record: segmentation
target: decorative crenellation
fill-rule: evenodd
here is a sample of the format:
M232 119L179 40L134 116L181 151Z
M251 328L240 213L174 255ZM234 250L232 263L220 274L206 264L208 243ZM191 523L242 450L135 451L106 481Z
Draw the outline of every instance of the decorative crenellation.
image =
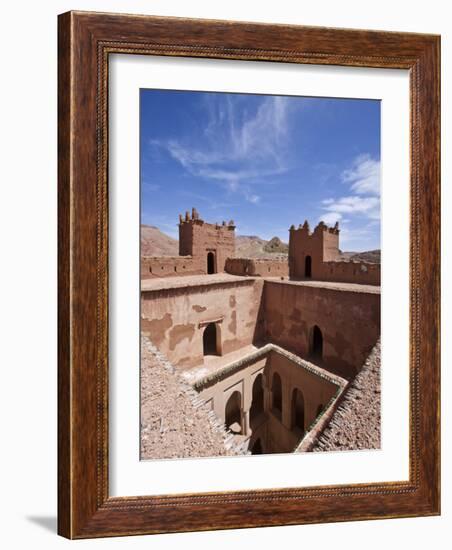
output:
M320 221L315 228L313 232L310 231L310 227L309 223L306 219L303 224L299 224L297 229L293 223L288 230L291 232L301 232L310 236L323 232L327 232L332 234L336 234L338 235L340 231L339 227L339 223L337 222L331 227L327 226L324 221Z
M221 223L217 222L210 224L206 222L200 217L199 213L195 207L192 207L191 213L187 210L185 213L185 215L179 214L179 225L184 224L189 224L208 225L214 227L216 229L220 229L235 230L235 225L234 220L230 219L227 223L224 219Z

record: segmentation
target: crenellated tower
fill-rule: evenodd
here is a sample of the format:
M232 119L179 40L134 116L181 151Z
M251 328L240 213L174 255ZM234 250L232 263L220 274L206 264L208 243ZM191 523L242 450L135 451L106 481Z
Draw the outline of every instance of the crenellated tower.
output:
M306 220L302 226L301 223L297 229L293 224L289 230L289 271L290 277L297 278L304 278L317 277L322 271L323 262L334 261L339 258L339 227L337 222L333 227L328 227L322 220L316 227L312 233Z
M205 266L206 273L211 273L224 272L226 259L235 255L235 225L233 220L226 222L211 224L202 220L197 210L193 208L191 214L188 210L184 216L179 215L179 255L184 256L191 256Z

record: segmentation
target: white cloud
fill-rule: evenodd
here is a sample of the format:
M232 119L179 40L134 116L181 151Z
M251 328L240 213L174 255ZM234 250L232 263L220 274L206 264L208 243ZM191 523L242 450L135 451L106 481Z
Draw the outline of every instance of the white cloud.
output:
M319 217L319 221L323 221L325 224L329 225L333 225L337 222L342 219L342 215L341 213L332 211L333 212L328 212L324 214L323 214Z
M380 196L380 161L371 158L367 153L359 156L355 159L351 168L342 172L342 181L351 184L350 189L354 192L361 195L369 195Z
M321 203L321 209L327 213L322 214L319 219L324 221L328 224L332 224L339 220L343 221L343 215L346 214L353 218L355 216L363 217L374 222L380 220L380 162L374 159L367 154L357 156L353 161L351 167L343 171L341 175L341 180L349 186L349 194L338 198L330 198L324 199Z
M264 182L273 176L284 173L287 169L284 160L288 145L289 105L287 98L274 96L263 98L255 112L250 113L244 108L249 106L240 96L232 98L228 95L220 96L204 96L204 105L209 115L209 120L201 135L185 140L172 139L167 141L152 140L150 146L165 149L189 174L220 184L232 193L238 193L246 200L255 204L260 200L259 195L251 191L250 187Z
M328 200L323 201L323 209L331 213L340 214L346 213L349 214L361 214L372 219L378 219L380 214L380 199L376 197L363 197L354 195L356 196L348 196L342 197L336 200L326 199Z

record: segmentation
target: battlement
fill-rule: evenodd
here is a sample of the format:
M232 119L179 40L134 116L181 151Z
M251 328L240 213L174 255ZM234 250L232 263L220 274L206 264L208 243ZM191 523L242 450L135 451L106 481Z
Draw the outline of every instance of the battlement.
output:
M233 220L213 224L205 222L200 216L196 208L192 208L191 214L187 211L184 218L180 213L179 218L179 256L192 256L194 260L199 266L202 272L208 274L216 273L225 271L225 265L227 257L233 257L235 253L235 225Z
M295 232L299 232L305 235L310 237L314 235L318 235L324 232L327 232L332 234L339 235L339 225L337 221L333 227L329 227L322 221L320 221L315 228L313 232L310 231L310 227L308 222L306 219L303 224L299 224L297 229L293 223L289 229L289 233Z
M213 224L205 222L199 215L197 209L193 207L191 213L187 210L184 217L182 214L179 214L179 226L187 224L201 226L205 225L213 227L217 230L222 231L235 231L235 224L233 220L231 220L228 222L222 220L221 224L217 222Z
M343 282L354 282L360 284L367 284L380 285L380 265L362 262L358 265L347 261L341 261L341 256L339 250L339 237L340 231L338 222L330 228L321 220L312 233L307 220L297 228L293 224L289 230L289 274L291 278L299 279L304 278L320 280Z

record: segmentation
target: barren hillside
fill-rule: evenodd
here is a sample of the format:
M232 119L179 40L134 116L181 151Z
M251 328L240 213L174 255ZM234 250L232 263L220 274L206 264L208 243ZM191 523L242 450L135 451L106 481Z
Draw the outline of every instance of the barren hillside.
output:
M362 252L341 252L341 259L345 260L356 261L362 261L370 263L375 263L379 264L381 260L381 252L378 248L377 250L366 251Z
M174 239L162 232L157 227L146 225L141 225L141 256L177 256L179 251L178 245L178 241Z

